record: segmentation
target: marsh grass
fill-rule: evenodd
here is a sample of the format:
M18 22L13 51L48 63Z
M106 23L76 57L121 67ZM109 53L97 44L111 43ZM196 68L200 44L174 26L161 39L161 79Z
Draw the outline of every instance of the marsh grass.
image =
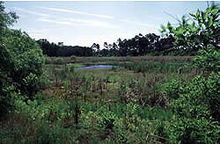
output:
M171 78L177 78L184 81L193 77L194 73L190 67L185 69L180 73L177 72L178 68L185 66L185 63L181 63L167 62L163 63L159 62L131 62L121 63L119 68L92 70L79 70L75 68L81 64L74 63L59 65L47 65L45 70L50 77L51 85L43 89L35 96L34 101L28 101L28 103L19 102L17 108L17 113L10 115L6 121L1 121L2 127L0 131L1 139L1 143L92 143L169 143L168 137L164 126L172 119L173 115L172 110L169 109L169 100L162 92L165 83L170 81ZM117 58L112 58L108 61L113 61ZM82 59L78 57L76 61Z

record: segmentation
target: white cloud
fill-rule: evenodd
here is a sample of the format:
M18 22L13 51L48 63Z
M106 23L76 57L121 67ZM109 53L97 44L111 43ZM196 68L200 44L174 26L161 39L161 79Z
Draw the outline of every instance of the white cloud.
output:
M142 23L137 21L134 21L126 19L123 19L119 20L119 21L131 24L141 26L154 27L154 26L146 23Z
M110 23L96 20L92 20L78 19L70 18L69 20L74 23L82 24L92 26L102 27L109 28L116 28L117 26Z
M78 14L83 15L96 17L109 19L113 19L114 17L108 15L104 15L91 13L80 11L71 10L67 9L54 8L48 7L49 8L45 7L40 7L40 8L49 10L54 11L68 13Z
M32 11L20 8L14 7L14 10L20 11L26 13L34 15L43 17L47 17L51 15L49 15L44 13Z
M83 26L81 25L89 26L93 26L107 28L117 28L117 26L110 23L96 20L79 19L73 18L58 19L54 19L42 17L43 18L39 18L38 21L51 23L65 25L75 25L80 26L78 25Z
M62 21L54 20L46 18L40 18L37 20L44 22L52 23L57 24L67 25L71 25L71 22L66 21Z

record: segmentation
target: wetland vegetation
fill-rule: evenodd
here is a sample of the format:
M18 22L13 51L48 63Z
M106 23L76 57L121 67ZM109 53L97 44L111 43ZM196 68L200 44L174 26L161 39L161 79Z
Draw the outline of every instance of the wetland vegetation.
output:
M0 2L0 34L0 56L0 133L0 143L6 144L13 143L59 144L80 143L150 143L169 143L173 144L178 143L188 144L193 143L220 143L220 95L219 90L220 79L219 66L220 62L219 41L219 19L219 7L213 3L206 11L199 11L195 14L191 14L196 23L188 23L184 17L178 27L174 27L169 24L162 27L162 33L173 35L174 41L174 45L179 49L175 49L175 53L180 53L185 50L180 47L185 47L189 49L186 53L199 50L195 56L142 56L80 57L76 56L68 57L50 57L43 55L43 50L37 42L21 31L9 29L9 25L13 23L17 18L14 13L5 13L3 4ZM90 65L113 65L113 67L106 69L79 69Z

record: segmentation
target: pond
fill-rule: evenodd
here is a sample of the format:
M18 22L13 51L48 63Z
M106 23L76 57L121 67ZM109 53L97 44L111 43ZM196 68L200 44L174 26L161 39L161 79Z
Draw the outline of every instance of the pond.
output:
M88 66L80 67L77 69L83 69L81 70L88 69L106 69L117 68L120 66L112 65L92 65Z

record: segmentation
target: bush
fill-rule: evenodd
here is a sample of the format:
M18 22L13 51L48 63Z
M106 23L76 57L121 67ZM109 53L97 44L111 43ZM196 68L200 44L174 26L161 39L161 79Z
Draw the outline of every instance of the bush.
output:
M211 75L207 78L200 76L195 77L191 81L183 83L182 85L176 84L174 87L172 82L170 87L167 87L167 91L166 94L171 94L170 99L171 97L171 103L170 105L175 115L169 128L167 128L169 132L168 132L170 140L174 143L179 143L177 142L186 143L218 143L220 140L219 132L220 128L219 122L220 108L219 103L220 97L218 89L220 84L219 82L220 76L216 73L211 73Z
M8 111L14 108L14 105L13 100L16 94L15 91L15 87L12 85L4 83L6 84L2 85L1 84L0 97L0 118L6 114L7 114Z
M46 56L45 57L45 64L50 64L51 62L51 58Z
M169 140L169 143L173 144L178 143L183 143L187 144L191 143L196 144L207 143L211 143L216 144L220 142L219 129L220 129L219 125L220 124L216 122L212 122L212 121L205 118L198 119L181 117L174 117L169 124L165 125L165 132L168 136Z
M194 58L193 59L194 65L200 69L201 70L205 71L212 72L212 71L217 73L218 72L220 71L220 50L216 50L215 47L214 47L210 45L207 49L204 49L199 51L197 56Z
M44 71L42 75L39 77L38 84L37 88L41 88L39 89L44 88L45 88L49 86L51 83L51 82L49 78L49 72L48 71Z
M62 58L57 58L54 60L54 64L63 64L64 63L64 59Z
M179 50L181 50L180 53L184 51L185 52L191 55L195 55L198 50L207 49L211 44L216 50L219 49L219 36L219 25L220 21L219 16L220 9L218 5L212 3L212 5L206 9L207 10L202 11L198 9L196 13L194 14L190 14L190 17L187 17L183 16L181 20L177 21L180 23L176 26L172 26L169 22L166 26L161 26L162 30L161 29L162 34L163 34L169 37L171 36L174 37L175 41L174 43L175 47Z
M75 61L77 58L76 56L72 55L70 58L70 59Z
M43 56L42 51L37 43L32 39L24 32L17 30L12 30L8 28L12 23L16 21L17 16L13 13L9 12L9 13L4 12L4 7L0 1L0 59L1 63L0 68L0 101L2 108L4 111L10 106L11 95L14 95L14 92L18 92L31 94L37 89L35 89L38 82L39 78L43 72L44 59Z
M66 65L68 72L74 72L75 68L74 64L68 64Z

